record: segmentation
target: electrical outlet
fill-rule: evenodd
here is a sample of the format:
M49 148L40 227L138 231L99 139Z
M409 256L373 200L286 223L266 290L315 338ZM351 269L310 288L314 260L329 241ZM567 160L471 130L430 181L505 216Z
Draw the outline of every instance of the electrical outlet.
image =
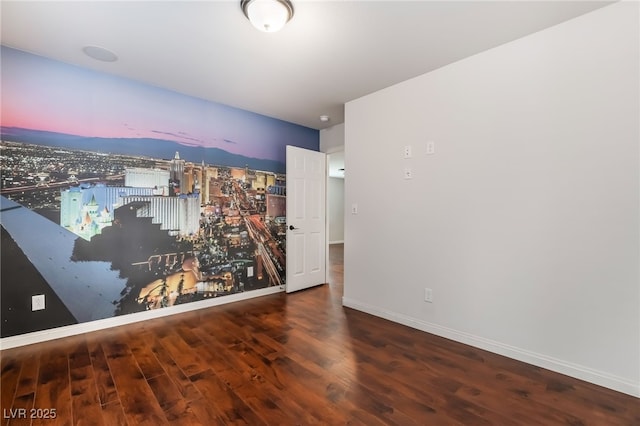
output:
M405 145L403 151L403 156L406 160L407 159L412 157L412 149L411 145Z
M404 171L404 179L412 179L412 169L410 168L405 168Z
M433 292L431 288L425 288L424 291L424 298L425 302L433 303Z
M42 294L40 295L36 295L32 296L32 311L44 310L45 308L45 296L46 295Z

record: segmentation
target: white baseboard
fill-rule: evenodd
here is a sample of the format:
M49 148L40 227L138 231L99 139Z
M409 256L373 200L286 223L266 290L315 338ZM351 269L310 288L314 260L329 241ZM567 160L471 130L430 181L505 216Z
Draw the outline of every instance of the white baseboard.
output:
M88 322L8 337L0 339L0 350L8 349L57 339L119 326L187 312L268 295L285 291L283 287L277 286L224 296L200 301L177 305L160 309L135 313Z
M386 310L343 297L343 306L357 310L432 334L462 343L556 372L617 391L640 398L640 382L636 382L569 362L508 345L495 341L452 329Z

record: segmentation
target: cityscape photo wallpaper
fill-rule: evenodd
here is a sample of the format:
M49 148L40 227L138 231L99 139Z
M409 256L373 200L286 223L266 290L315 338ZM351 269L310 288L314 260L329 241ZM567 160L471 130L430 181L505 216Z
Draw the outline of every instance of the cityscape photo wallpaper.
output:
M147 85L58 62L2 46L1 51L1 158L0 219L2 226L1 277L2 337L155 309L285 284L286 144L318 151L320 133L316 130ZM45 294L46 310L33 305L32 295Z

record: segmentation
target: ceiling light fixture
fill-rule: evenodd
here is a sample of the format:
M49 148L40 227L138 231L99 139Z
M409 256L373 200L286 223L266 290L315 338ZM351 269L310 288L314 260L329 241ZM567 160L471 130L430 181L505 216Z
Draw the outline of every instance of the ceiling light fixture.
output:
M241 7L243 12L253 26L262 31L267 32L276 32L283 28L286 23L293 17L294 12L292 3L288 0L241 0Z
M330 118L328 115L321 115L320 118L321 121L323 122L327 122L331 119Z

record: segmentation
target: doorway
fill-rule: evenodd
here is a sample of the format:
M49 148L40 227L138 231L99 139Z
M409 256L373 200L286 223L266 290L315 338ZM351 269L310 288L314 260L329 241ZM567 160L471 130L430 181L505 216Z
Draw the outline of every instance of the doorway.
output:
M344 244L344 185L345 177L344 150L340 149L333 152L327 153L327 162L328 166L327 179L327 240L329 245L336 244Z
M344 218L345 214L344 199L345 176L344 147L340 148L327 153L327 261L327 279L329 284L338 297L342 300L343 290L344 256Z

